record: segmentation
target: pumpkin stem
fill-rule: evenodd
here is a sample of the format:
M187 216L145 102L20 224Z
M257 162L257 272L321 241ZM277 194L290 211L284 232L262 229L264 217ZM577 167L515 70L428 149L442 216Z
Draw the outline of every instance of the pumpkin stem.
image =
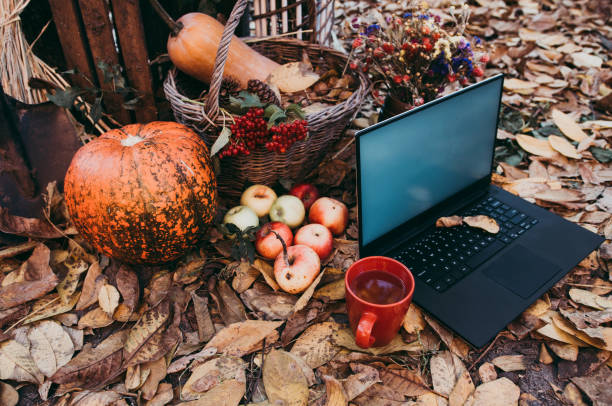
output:
M276 231L272 230L269 231L275 235L277 239L279 239L282 245L283 249L284 258L287 265L291 265L289 259L287 250L287 246L284 240Z
M171 31L171 36L176 36L180 32L184 25L180 22L175 21L163 7L158 0L149 0L151 5L156 12L168 26Z

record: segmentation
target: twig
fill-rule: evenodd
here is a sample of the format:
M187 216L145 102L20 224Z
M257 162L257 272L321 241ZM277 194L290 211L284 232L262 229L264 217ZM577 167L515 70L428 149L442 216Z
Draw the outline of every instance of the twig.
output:
M503 331L499 333L498 333L495 338L477 359L469 366L468 371L471 371L474 367L492 348L498 339L502 336L504 332Z

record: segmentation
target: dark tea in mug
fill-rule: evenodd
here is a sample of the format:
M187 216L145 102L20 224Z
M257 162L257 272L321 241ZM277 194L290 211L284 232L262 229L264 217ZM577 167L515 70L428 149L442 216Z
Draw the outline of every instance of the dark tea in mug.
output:
M390 304L401 301L407 294L407 288L404 283L400 278L389 272L374 269L362 272L351 281L350 286L353 292L361 299L370 303L382 305Z

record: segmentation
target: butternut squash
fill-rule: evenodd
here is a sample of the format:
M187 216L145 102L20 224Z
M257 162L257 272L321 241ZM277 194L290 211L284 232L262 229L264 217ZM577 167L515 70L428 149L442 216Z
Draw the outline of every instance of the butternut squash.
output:
M209 83L212 77L216 55L223 31L224 26L212 17L201 13L188 13L177 20L177 29L170 36L167 43L167 48L170 59L179 70L205 83ZM258 79L264 81L273 70L277 68L279 64L253 50L238 38L233 36L224 70L224 77L230 77L237 81L245 90L250 79Z

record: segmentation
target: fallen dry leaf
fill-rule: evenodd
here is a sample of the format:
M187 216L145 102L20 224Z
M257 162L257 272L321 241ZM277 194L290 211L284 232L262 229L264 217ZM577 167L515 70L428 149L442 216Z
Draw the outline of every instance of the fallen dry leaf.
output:
M538 86L538 84L514 78L509 78L504 80L503 88L507 90L516 93L524 95L532 94Z
M31 327L28 332L28 338L30 342L30 353L37 367L46 377L51 377L61 367L68 363L71 359L75 351L74 345L71 338L58 322L48 320L44 320Z
M379 372L379 376L384 385L385 385L399 393L403 394L405 396L419 396L431 392L422 376L416 372L401 368L382 368Z
M458 379L466 370L466 369L461 360L455 355L448 351L443 351L433 356L430 361L430 369L434 390L442 395L449 396L455 386Z
M64 235L45 220L41 220L36 218L28 218L10 215L7 208L0 207L0 232L17 235L24 237L46 239L60 238Z
M258 350L262 348L263 340L266 339L266 345L270 345L279 339L278 333L276 329L282 325L284 321L274 321L248 320L229 325L220 331L207 343L205 348L216 348L218 353L226 354L231 356L240 357Z
M199 296L194 292L192 292L191 295L194 306L194 312L195 312L199 338L200 342L204 342L209 341L213 337L216 332L209 312L208 303L208 298Z
M80 275L89 269L89 265L84 259L72 256L62 263L68 268L68 272L62 281L57 286L57 290L62 301L62 302L67 303L76 291L80 279Z
M559 358L564 359L570 361L576 361L578 357L578 353L579 351L578 346L571 344L560 343L554 342L549 342L548 346Z
M83 315L79 320L78 324L78 328L82 329L87 328L100 328L108 326L113 323L114 319L106 312L99 307L96 307Z
M294 359L284 351L276 350L272 350L265 358L263 366L263 382L269 401L273 404L283 404L289 406L306 406L308 399L308 387L306 378Z
M255 268L247 261L241 261L238 266L234 267L235 271L235 275L232 281L232 287L236 292L236 293L240 294L247 290L259 276L260 272Z
M475 387L468 371L465 371L458 379L454 387L449 396L449 406L460 406L464 405L467 399L474 391Z
M112 316L119 303L120 295L118 291L114 286L109 284L104 284L100 289L98 295L98 301L100 308L106 312L110 316Z
M312 368L306 364L306 362L302 358L297 355L293 353L287 352L287 353L298 365L301 368L302 372L306 378L309 387L317 383L317 379Z
M343 383L346 394L349 401L358 396L374 384L381 381L380 379L379 372L376 368L366 365L360 364L352 364L351 367L357 373L347 377Z
M95 347L88 343L84 346L82 351L80 352L65 365L58 370L50 379L52 382L60 384L70 384L80 386L84 388L93 388L103 386L107 380L117 375L122 370L121 366L123 357L123 348L128 336L128 330L123 330L113 334L100 343Z
M494 358L491 362L497 367L506 372L519 371L525 370L527 366L526 361L524 355L505 355Z
M436 227L452 227L459 226L463 224L463 219L461 216L455 215L453 216L445 217L441 217L436 220Z
M312 297L316 288L320 282L325 273L325 269L320 272L318 276L302 294L296 303L293 309L293 314L303 309L307 305L309 301Z
M600 406L609 405L609 402L612 397L612 372L609 367L604 365L595 371L592 375L583 377L577 377L571 378L571 381L581 389L591 400L595 406Z
M468 216L463 218L463 220L469 227L479 228L488 232L492 234L497 234L500 230L499 226L496 221L496 220L484 215L479 215L475 216Z
M16 406L19 401L19 395L17 391L10 385L4 382L0 382L0 404L7 406Z
M249 309L260 315L266 320L283 320L288 318L293 312L297 299L294 295L283 292L271 290L268 286L262 283L255 283L252 288L247 290L240 295L241 299Z
M572 300L577 303L600 310L605 308L601 306L600 302L604 304L607 302L602 301L600 296L595 294L590 291L582 289L577 288L573 288L569 290L569 295ZM612 302L611 305L607 307L612 307Z
M395 336L393 340L387 345L380 347L372 347L365 349L360 347L356 344L354 335L350 329L342 329L335 332L332 336L333 342L337 345L351 350L370 353L374 355L389 354L400 351L417 352L423 349L420 343L416 341L409 343L404 342L399 334Z
M164 300L157 306L145 312L141 318L131 328L125 343L124 352L125 367L138 364L144 361L149 361L158 358L153 358L152 354L148 354L150 351L156 354L163 351L158 338L158 333L162 333L170 317L170 306L168 300ZM144 359L141 358L145 354Z
M405 316L402 324L404 328L407 333L412 334L422 331L426 327L426 323L420 308L414 304L411 304Z
M492 381L497 379L497 373L495 369L495 366L489 362L484 362L479 368L478 372L482 382L484 383Z
M547 365L552 363L555 361L554 360L548 351L547 346L543 343L541 343L539 356L538 360L542 363Z
M70 405L79 406L113 406L122 400L122 395L113 390L108 390L104 391L95 392L91 391L84 391L75 393L72 398Z
M58 294L54 293L48 295L36 301L32 306L29 315L24 319L23 324L28 324L40 320L46 319L70 311L75 305L79 297L79 292L75 292L69 302L63 303L60 299Z
M223 320L226 326L239 322L247 320L246 310L245 310L244 306L232 288L223 280L218 280L214 289L210 289L210 294L217 306ZM212 277L211 281L215 279Z
M330 376L326 375L322 377L325 383L326 389L326 399L325 406L344 406L348 405L348 397L341 383L336 379Z
M526 135L522 134L517 134L516 140L521 148L530 153L535 155L544 157L549 158L553 158L556 153L555 151L546 140L537 139L531 136Z
M270 75L267 79L267 83L276 86L282 93L292 93L301 91L306 89L315 83L319 79L319 75L314 72L311 65L303 62L291 62L280 66L270 73Z
M152 399L145 403L145 406L164 406L173 400L174 396L172 385L168 383L161 383L159 386L157 391L155 395Z
M246 364L239 358L227 356L222 357L210 360L193 368L192 374L182 387L181 394L181 399L186 400L193 400L201 397L207 392L226 381L233 380L242 383L244 388L246 380L245 371ZM237 404L244 393L244 389L241 393L226 393L227 396L232 398L231 404Z
M316 368L330 361L340 350L332 341L332 336L342 327L335 322L325 322L311 326L303 332L293 345L291 352L304 360L309 367Z
M280 288L275 279L274 274L273 267L266 262L258 258L259 259L255 259L253 266L263 275L266 282L272 289L276 291Z
M0 379L4 380L9 379L17 381L23 381L38 384L42 384L44 377L36 365L32 358L28 348L15 340L11 339L0 343Z
M555 124L561 131L565 136L572 140L576 142L580 142L587 137L586 133L579 126L571 117L557 109L552 109L552 119Z
M493 381L485 383L477 387L474 393L474 401L471 406L517 406L520 395L520 388L507 378L503 377Z
M407 403L404 402L405 399L403 395L384 385L380 384L374 384L363 393L352 401L352 404L359 406L402 406Z
M122 304L128 307L128 315L131 315L136 309L138 305L140 292L138 277L132 269L126 265L122 264L119 268L115 279L116 279L117 288L120 293L123 300ZM127 320L119 320L123 322Z
M192 361L196 361L200 364L209 359L217 353L216 348L205 348L198 352L199 353L190 354L174 360L168 367L167 372L170 374L178 372L184 370Z
M316 299L321 299L325 298L330 301L341 300L345 298L345 282L343 278L336 281L329 283L317 290L315 292L313 296Z
M551 135L548 137L548 141L551 147L555 150L568 158L579 159L582 157L578 152L575 147L564 138L555 135Z
M44 244L39 244L34 250L31 256L20 266L19 273L24 278L20 281L8 284L3 283L0 287L0 310L4 310L41 297L55 288L59 281L57 277L49 265L50 255L50 250Z
M102 269L96 260L89 268L84 280L79 300L76 306L76 310L82 310L94 304L98 299L98 294L99 290L104 283L104 277L100 278Z

